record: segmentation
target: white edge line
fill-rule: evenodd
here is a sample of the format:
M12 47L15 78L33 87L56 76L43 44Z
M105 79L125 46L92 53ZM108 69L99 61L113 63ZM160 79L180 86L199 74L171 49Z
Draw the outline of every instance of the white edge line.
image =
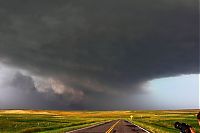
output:
M130 123L134 125L148 133L152 133L147 130L137 125L132 123L133 122L127 121Z
M112 120L111 121L101 122L97 123L97 124L86 127L74 130L67 132L65 133L73 133L73 132L82 130L94 127L108 122L111 122Z

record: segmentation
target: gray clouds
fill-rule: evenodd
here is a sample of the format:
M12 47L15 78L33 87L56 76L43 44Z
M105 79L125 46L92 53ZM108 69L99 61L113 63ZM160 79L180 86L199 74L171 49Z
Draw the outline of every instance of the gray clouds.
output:
M125 1L114 0L104 1L95 1L93 0L81 1L60 0L56 2L52 0L44 1L37 1L23 0L15 2L0 0L0 53L1 61L7 64L26 70L30 72L30 77L33 75L47 79L51 78L61 83L67 88L84 95L84 105L89 105L88 98L93 107L97 103L103 107L104 99L107 100L110 96L117 97L121 94L125 96L131 93L138 93L146 82L153 79L184 74L199 73L199 68L198 64L199 60L198 31L199 26L198 15L198 0L176 0L172 1L166 0L140 1L125 0Z
M7 70L3 68L0 71L1 75L0 80L0 94L1 96L0 101L1 109L4 108L19 108L46 109L50 109L55 108L60 109L64 109L72 105L69 104L72 103L80 102L83 93L74 91L75 90L66 89L60 93L62 91L58 91L63 88L58 86L62 86L62 84L57 83L53 83L47 82L40 87L35 83L39 81L44 82L41 78L39 79L38 80L35 76L34 78L27 75L26 74L25 72L16 70L8 67ZM42 91L40 90L38 89L42 89ZM46 84L45 88L44 86ZM13 72L8 72L11 71ZM9 75L12 74L14 75Z

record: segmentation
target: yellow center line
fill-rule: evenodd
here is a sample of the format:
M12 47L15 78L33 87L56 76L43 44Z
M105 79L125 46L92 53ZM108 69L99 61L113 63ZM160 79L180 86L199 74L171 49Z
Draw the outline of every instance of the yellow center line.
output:
M121 120L117 121L112 127L111 126L109 130L104 133L110 133L113 129L120 121Z

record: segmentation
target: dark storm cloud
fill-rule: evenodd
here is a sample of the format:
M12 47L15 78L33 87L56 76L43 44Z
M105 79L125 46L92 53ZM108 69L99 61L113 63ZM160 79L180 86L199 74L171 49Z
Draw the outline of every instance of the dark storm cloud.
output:
M67 86L84 92L86 104L88 99L93 100L92 107L97 102L101 107L102 96L106 102L110 95L118 96L122 94L127 94L138 91L146 81L151 80L156 78L172 76L183 74L199 73L199 68L198 64L199 60L198 31L199 27L198 14L198 0L176 0L172 1L166 0L155 0L149 1L129 0L121 1L117 0L97 1L92 0L82 1L59 0L55 1L51 0L37 1L24 0L18 1L6 1L0 0L0 58L6 63L29 71L36 75L47 77L52 77L59 80ZM71 106L80 106L75 104Z
M6 96L2 98L1 96L0 101L6 101L3 103L0 102L1 108L7 108L12 109L16 108L20 109L22 108L43 109L65 109L71 107L69 108L73 109L70 104L72 103L76 104L77 100L71 99L73 98L72 93L70 96L69 94L65 92L61 94L57 94L51 89L53 88L47 88L49 89L45 92L42 92L38 91L36 87L34 82L35 82L32 78L19 72L16 72L13 78L7 79L7 84L9 81L9 86L8 84L5 86L1 86L0 85L1 89L0 91L1 95L6 95ZM7 93L12 93L11 96L13 97L8 96L9 94Z

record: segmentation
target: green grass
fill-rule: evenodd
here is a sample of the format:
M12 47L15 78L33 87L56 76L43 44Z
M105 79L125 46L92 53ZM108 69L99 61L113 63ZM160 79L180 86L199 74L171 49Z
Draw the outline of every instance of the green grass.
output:
M196 115L198 112L198 110L181 110L177 111L141 111L133 112L134 115L133 120L132 122L154 133L178 133L178 130L174 128L174 123L177 121L186 123L190 125L196 129L196 131L199 131L199 126L197 122Z
M0 133L30 133L34 132L53 133L61 133L88 126L111 120L118 119L125 119L130 120L129 116L133 114L133 118L132 122L152 132L157 133L177 133L180 131L174 129L174 125L175 121L184 122L194 127L197 131L199 128L196 118L196 113L200 110L186 110L164 111L56 111L40 110L42 111L36 110L0 110Z

